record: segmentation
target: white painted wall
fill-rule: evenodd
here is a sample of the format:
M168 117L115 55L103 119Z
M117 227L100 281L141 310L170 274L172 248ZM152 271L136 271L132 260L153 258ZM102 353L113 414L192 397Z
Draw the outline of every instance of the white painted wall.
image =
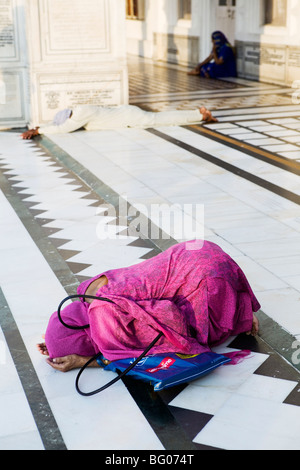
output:
M240 75L250 78L279 83L290 83L300 78L300 0L288 0L287 23L285 27L277 27L263 24L263 0L236 0L235 20L230 23L224 19L223 26L231 28L228 35L233 37L238 46L239 66ZM183 38L193 38L193 41L186 42L188 48L196 48L197 57L199 61L207 57L211 49L211 33L216 29L222 29L222 19L220 13L218 0L192 0L192 16L191 21L178 20L177 0L145 0L145 17L144 21L126 20L127 51L131 54L138 55L153 59L172 61L182 65L188 65L188 52L183 50L180 56L178 49L184 49L185 45ZM174 48L175 54L168 54L166 49L170 46L170 42L175 44ZM166 35L172 35L172 41L166 39ZM278 64L271 63L276 61L278 55ZM225 8L221 14L226 14ZM246 57L246 66L241 62L245 62Z

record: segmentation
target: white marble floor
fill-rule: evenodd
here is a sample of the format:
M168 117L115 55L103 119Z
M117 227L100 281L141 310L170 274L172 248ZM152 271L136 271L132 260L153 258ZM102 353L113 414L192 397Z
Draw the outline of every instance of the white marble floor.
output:
M58 301L66 296L65 290L6 198L1 191L0 195L1 235L1 250L0 283L3 294L15 320L58 425L67 449L164 449L145 418L124 386L121 382L100 396L87 400L77 394L74 387L76 371L72 371L65 375L57 373L51 369L37 351L35 345L40 342L49 318L49 313L57 309ZM27 189L20 192L34 194L28 199L37 198L51 213L51 217L57 216L58 220L56 226L73 227L72 239L79 243L81 249L82 232L80 228L87 219L91 224L89 241L85 235L83 239L91 244L99 244L95 229L98 222L95 207L89 207L93 200L83 200L85 192L79 192L62 173L56 173L57 167L48 164L48 158L40 155L32 144L21 142L18 136L12 133L2 133L1 138L1 154L2 159ZM13 364L8 347L1 331L1 404L0 449L43 449L44 447L31 413L21 384ZM86 377L86 385L95 388L105 383L115 374L108 372L99 371L95 377L88 369ZM126 252L122 247L122 240L109 249L102 244L101 254L115 252L114 267ZM132 247L127 250L128 256L122 261L132 265L146 250ZM55 196L49 200L49 191ZM118 249L122 251L119 259ZM20 183L14 183L17 188Z
M189 212L195 203L204 207L205 237L222 245L244 269L266 313L296 337L300 330L298 304L299 292L297 263L295 257L300 239L299 228L296 224L298 206L250 183L144 130L128 130L106 132L81 132L51 138L57 145L134 206L143 203L145 214L151 217L151 203L179 204L185 215L195 217L196 212ZM145 417L122 383L98 396L86 399L77 395L74 388L75 373L59 374L50 369L35 350L35 343L40 340L49 315L66 293L50 266L5 196L1 192L1 258L0 277L3 294L16 322L66 445L68 449L165 449ZM136 263L151 250L129 245L137 238L124 235L103 240L98 234L114 218L103 214L102 206L95 205L95 199L65 172L31 143L21 141L15 133L2 133L1 138L1 168L5 176L30 209L37 210L35 220L44 219L44 227L59 229L48 238L66 240L59 248L78 251L68 261L87 264L78 274L92 276L104 268ZM278 441L283 448L299 448L293 436L299 433L297 416L299 407L282 402L297 385L295 380L274 379L264 396L256 397L257 380L271 382L269 377L253 376L253 372L268 358L268 354L253 353L251 358L237 366L227 366L203 382L195 382L178 394L170 406L215 416L194 438L194 444L225 448L278 448ZM6 345L2 350L2 372L5 378L1 390L3 423L0 427L0 448L27 448L40 449L43 445ZM166 135L175 135L180 140L188 139L191 143L237 163L249 160L244 155L230 152L220 146L209 148L210 144L184 128L165 128L159 130ZM262 442L252 428L254 417L243 413L244 435L240 431L241 422L238 417L242 410L251 410L254 405L258 413L264 410L264 430L275 413L279 428ZM86 377L87 386L92 388L108 380L108 373L93 374L92 369ZM204 400L207 389L206 382L212 387L209 401ZM293 257L294 271L289 271L287 257ZM280 430L281 423L290 431L283 436ZM262 162L266 179L271 169ZM230 434L221 430L228 427L230 418ZM110 235L118 230L112 225ZM277 170L277 178L285 172Z
M183 149L143 130L126 129L117 131L103 132L99 143L97 133L87 133L81 132L71 135L56 136L51 139L99 178L104 181L133 205L144 204L145 214L151 216L151 204L179 205L183 213L191 209L191 205L202 205L204 209L204 234L206 238L219 244L245 268L250 282L262 301L262 310L292 334L300 339L300 317L298 299L300 289L299 278L300 273L296 261L291 268L282 270L280 266L287 266L290 258L300 255L300 226L299 222L300 209L298 205L197 157ZM299 195L299 176L252 158L241 151L237 151L179 127L159 129L166 135L172 136L179 140L241 168L260 175L264 180L274 183ZM279 307L274 313L274 297L281 293L285 309ZM161 227L167 231L166 225L161 219ZM137 143L131 151L132 142ZM95 160L95 150L99 154ZM198 221L201 228L202 218Z
M299 450L300 415L299 374L292 364L299 365L300 329L299 293L300 289L300 209L296 199L299 194L299 175L252 156L239 148L182 127L158 128L159 134L137 129L76 133L50 137L48 148L54 143L71 158L73 175L54 153L42 151L38 144L22 141L15 132L2 132L0 136L0 255L1 315L0 342L1 400L0 449L47 449L41 429L45 416L39 421L36 417L19 369L16 348L12 346L5 318L13 318L27 351L30 368L36 375L66 449L147 450L164 451L168 446L154 424L122 381L96 397L85 398L78 395L74 387L76 371L61 375L50 368L36 350L35 344L40 341L50 315L78 278L94 276L103 270L142 262L143 258L151 255L153 247L141 244L137 232L126 233L125 225L116 225L117 215L101 201L94 189L94 182L104 182L103 199L109 201L113 194L130 203L132 209L137 209L169 235L178 240L199 235L217 243L235 259L245 272L261 304L263 313L282 328L294 342L284 346L292 352L287 361L276 362L274 351L267 346L253 347L250 357L238 365L228 365L174 393L168 401L168 409L180 420L181 413L195 424L189 436L192 448ZM258 84L260 108L218 109L219 124L206 127L218 135L246 143L298 164L298 128L300 109L289 105L287 99L272 107L265 103L273 97L265 85ZM85 374L85 386L89 389L99 387L113 377L113 373L90 369ZM262 179L265 187L213 162L224 163ZM250 90L237 92L226 90L229 101L238 99L243 103L252 98ZM276 185L296 197L294 201L269 189L268 184ZM222 352L245 347L231 341L216 350ZM61 261L70 263L70 277L65 279ZM95 179L89 186L89 176L77 172L81 167ZM201 159L201 151L217 160ZM176 216L170 225L170 209Z

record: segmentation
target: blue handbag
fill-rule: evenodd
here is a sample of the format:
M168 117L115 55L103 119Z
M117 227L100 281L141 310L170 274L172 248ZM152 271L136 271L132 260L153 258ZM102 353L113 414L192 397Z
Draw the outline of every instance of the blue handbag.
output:
M147 354L157 342L164 333L160 332L138 358L130 358L113 361L106 365L102 354L98 353L87 361L85 365L81 368L76 378L75 384L77 392L84 396L90 396L99 393L114 384L125 375L129 375L137 379L149 382L153 385L156 392L183 383L189 382L209 373L218 367L231 361L231 358L212 352L208 352L195 355L184 355L177 353L170 353L146 356ZM104 369L120 373L117 377L98 389L88 392L83 392L79 386L79 379L83 372L95 359ZM65 327L76 330L89 328L89 324L80 326L74 326L66 324L61 317L61 309L63 304L68 300L80 297L100 300L115 303L109 299L101 297L82 294L75 294L67 297L61 302L57 310L58 318Z
M126 374L133 377L133 378L148 382L153 385L155 391L160 391L180 384L189 382L205 375L211 372L218 367L231 361L231 359L222 355L212 352L207 352L197 355L186 355L171 353L145 356ZM133 358L129 358L113 361L104 367L104 369L116 372L123 372L136 360Z

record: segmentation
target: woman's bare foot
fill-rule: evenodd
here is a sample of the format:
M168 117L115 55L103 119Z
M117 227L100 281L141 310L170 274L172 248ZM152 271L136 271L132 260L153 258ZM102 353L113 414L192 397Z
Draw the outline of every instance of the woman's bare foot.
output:
M199 75L200 73L200 71L196 69L194 69L186 73L189 75Z
M39 352L43 355L49 356L49 352L48 351L45 343L40 343L36 345Z
M44 355L49 356L49 353L46 346L45 342L41 342L43 343L38 343L36 346L38 350L40 353L40 354ZM42 338L45 339L45 334L44 335L43 333Z
M251 331L250 331L245 334L255 336L258 334L259 330L259 321L257 317L253 313L253 322Z

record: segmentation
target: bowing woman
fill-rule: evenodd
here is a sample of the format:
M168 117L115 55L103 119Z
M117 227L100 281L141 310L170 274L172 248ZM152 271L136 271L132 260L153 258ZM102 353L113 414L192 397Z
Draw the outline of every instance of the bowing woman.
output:
M45 342L38 345L39 352L50 357L47 360L50 366L63 372L82 366L97 353L101 352L105 361L112 361L124 358L138 357L160 332L164 333L151 350L150 354L174 353L191 354L199 354L211 351L212 347L220 344L230 337L244 332L255 336L258 331L258 319L254 314L260 306L241 268L217 245L207 241L198 240L177 244L156 256L133 266L110 270L80 284L78 288L78 294L100 296L110 301L82 298L67 305L61 312L61 317L66 324L76 326L89 325L88 329L70 330L61 323L56 312L51 315L45 335ZM94 361L90 364L98 367L98 362Z

